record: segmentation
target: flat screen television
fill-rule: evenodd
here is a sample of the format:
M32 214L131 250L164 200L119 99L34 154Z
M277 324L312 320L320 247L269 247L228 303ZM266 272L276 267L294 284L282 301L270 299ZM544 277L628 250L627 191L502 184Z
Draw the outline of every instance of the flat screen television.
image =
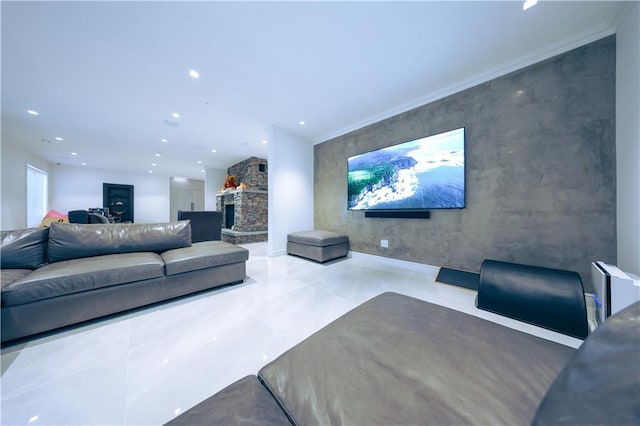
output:
M465 207L465 127L401 143L385 148L360 154L348 158L348 210L412 210L435 209L460 209Z

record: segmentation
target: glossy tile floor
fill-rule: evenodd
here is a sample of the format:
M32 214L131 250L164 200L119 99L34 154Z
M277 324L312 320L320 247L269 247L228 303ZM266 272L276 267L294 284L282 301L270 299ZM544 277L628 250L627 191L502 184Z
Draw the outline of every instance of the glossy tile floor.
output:
M256 373L262 366L334 319L372 297L386 291L394 291L459 310L575 347L581 344L579 340L478 310L473 306L476 292L435 282L438 268L355 253L346 258L322 265L292 256L266 257L266 242L245 245L250 251L246 283L219 289L114 317L4 348L2 352L1 405L1 425L27 424L84 425L100 424L121 425L162 424L241 377Z

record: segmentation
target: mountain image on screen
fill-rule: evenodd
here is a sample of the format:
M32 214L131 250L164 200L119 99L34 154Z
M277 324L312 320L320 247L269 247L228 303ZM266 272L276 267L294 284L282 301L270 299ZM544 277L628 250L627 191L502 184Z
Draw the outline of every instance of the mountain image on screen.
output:
M461 208L465 208L465 191L464 148L465 140L464 127L355 156L348 159L348 209L353 210L369 210Z

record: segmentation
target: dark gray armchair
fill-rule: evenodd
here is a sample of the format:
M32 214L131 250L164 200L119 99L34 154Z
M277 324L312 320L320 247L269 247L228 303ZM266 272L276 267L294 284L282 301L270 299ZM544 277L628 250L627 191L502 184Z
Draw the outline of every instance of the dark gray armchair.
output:
M178 220L191 220L192 243L207 241L221 240L222 218L222 212L218 211L178 211Z

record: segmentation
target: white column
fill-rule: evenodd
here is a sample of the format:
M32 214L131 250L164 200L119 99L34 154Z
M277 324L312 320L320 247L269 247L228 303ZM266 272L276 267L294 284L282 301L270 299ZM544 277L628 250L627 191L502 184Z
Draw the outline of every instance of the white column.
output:
M625 4L624 17L617 29L616 38L616 163L617 235L617 265L624 271L640 275L640 123L638 119L640 112L638 93L640 93L640 5L636 2Z
M313 146L312 142L298 137L279 127L272 126L269 137L268 158L268 228L269 232L267 250L268 257L286 253L286 238L288 233L313 229L314 219L314 199Z

